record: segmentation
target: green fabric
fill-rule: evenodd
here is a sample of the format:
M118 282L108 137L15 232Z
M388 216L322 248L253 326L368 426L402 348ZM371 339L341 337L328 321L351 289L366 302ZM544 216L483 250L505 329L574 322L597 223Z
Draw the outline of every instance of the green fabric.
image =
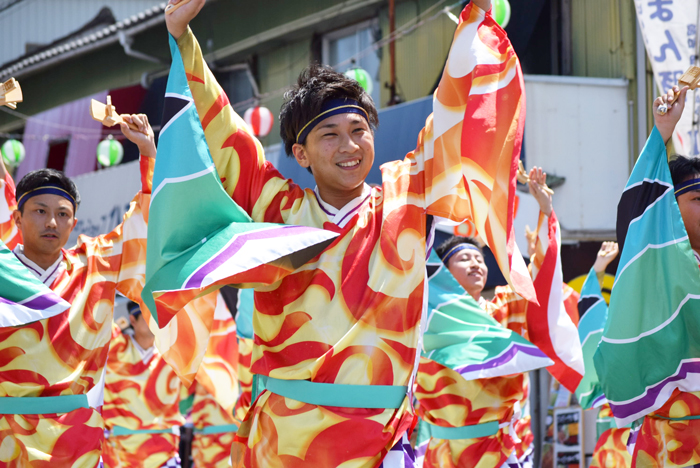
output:
M211 435L216 434L236 432L238 429L238 425L234 424L230 424L226 425L209 426L202 428L195 428L194 431L195 433L203 435Z
M139 434L158 434L175 433L174 428L164 429L149 429L135 430L126 428L119 426L114 426L111 431L111 436L125 436Z
M541 350L521 336L502 326L485 312L473 298L465 292L433 250L428 260L429 282L428 307L428 322L423 338L422 355L459 373L466 380L496 377L524 372L549 366L554 363Z
M318 383L305 380L284 380L261 376L261 380L267 390L281 396L309 404L324 406L330 406L350 408L399 408L402 404L407 393L407 386L357 385Z
M596 432L597 436L596 437L598 440L602 435L602 434L608 430L613 429L617 427L615 423L614 418L600 418L596 420Z
M0 397L0 414L43 414L66 413L82 408L89 408L87 397L84 393L79 395L69 395L50 397Z
M471 425L459 427L444 427L435 425L423 420L421 422L429 426L431 435L434 438L448 440L470 439L491 436L497 434L499 429L499 423L496 421L492 421L485 423L475 425Z
M194 394L190 394L187 398L181 400L179 404L179 410L182 415L185 415L189 413L192 408L194 400Z

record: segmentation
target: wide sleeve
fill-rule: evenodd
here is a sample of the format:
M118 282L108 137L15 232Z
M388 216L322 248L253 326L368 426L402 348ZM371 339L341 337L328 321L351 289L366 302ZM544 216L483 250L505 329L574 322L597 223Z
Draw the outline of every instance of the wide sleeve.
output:
M14 182L9 173L6 173L5 178L0 181L0 192L4 195L2 200L0 200L0 238L11 251L18 244L22 242L21 232L18 229L11 214L17 209L17 204L15 196L15 187Z
M456 224L471 222L493 253L504 276L516 292L530 300L536 300L525 264L515 242L513 228L517 169L522 141L525 115L524 83L518 59L506 34L489 13L469 2L462 13L441 79L433 98L433 111L419 135L416 150L408 154L404 162L410 163L410 181L407 185L415 199L422 199L426 212Z
M151 189L155 159L141 156L140 160L141 188L132 201L122 223L109 233L95 238L96 254L105 262L111 263L111 269L116 275L116 289L131 300L141 304L140 294L145 282L146 250L148 211L150 205ZM80 236L78 244L88 241Z
M262 145L253 135L241 117L235 113L226 95L205 62L199 44L189 27L177 42L183 61L189 85L213 160L225 190L239 206L245 210L255 222L285 222L286 214L303 198L303 191L280 174L271 163L265 160Z

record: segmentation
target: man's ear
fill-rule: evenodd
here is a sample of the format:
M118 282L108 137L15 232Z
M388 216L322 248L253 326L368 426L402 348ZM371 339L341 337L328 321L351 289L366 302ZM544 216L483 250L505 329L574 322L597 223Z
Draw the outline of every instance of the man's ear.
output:
M72 231L75 227L77 225L78 219L76 218L74 218L74 222L72 227L71 229L71 233Z
M136 321L136 319L133 315L129 314L129 321L132 327L135 327Z
M12 214L13 220L18 230L21 230L21 223L22 213L18 210L14 210Z
M304 145L296 143L292 147L292 151L295 158L299 165L305 168L309 168L310 164Z

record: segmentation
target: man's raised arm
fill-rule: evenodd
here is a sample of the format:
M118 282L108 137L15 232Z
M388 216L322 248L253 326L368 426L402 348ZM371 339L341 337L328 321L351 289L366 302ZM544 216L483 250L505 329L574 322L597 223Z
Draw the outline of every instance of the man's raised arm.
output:
M166 22L169 32L176 40L183 62L189 86L217 172L227 193L257 222L283 222L280 205L282 198L279 194L288 190L287 181L265 160L262 146L249 129L241 117L235 113L225 93L206 64L200 46L188 25L205 4L204 0L193 0L166 16ZM171 4L180 3L171 0Z

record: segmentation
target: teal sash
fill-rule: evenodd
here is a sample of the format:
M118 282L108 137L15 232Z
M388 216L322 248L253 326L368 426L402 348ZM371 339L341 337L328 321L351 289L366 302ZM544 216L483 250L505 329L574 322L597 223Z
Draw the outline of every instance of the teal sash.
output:
M205 435L209 435L227 433L235 433L238 429L238 425L234 424L230 424L226 425L207 426L203 428L195 428L194 431L197 434Z
M44 414L67 413L82 408L89 408L89 406L86 393L85 394L73 395L34 397L0 397L0 414Z
M118 426L114 426L109 434L112 436L125 436L139 434L164 434L168 433L175 434L179 434L179 428L174 427L167 429L143 429L139 430L129 429L124 427Z
M673 421L674 421L695 420L700 419L700 415L690 415L678 418L675 418L665 417L657 415L653 415L652 418L656 418Z
M444 427L435 425L423 420L420 421L427 424L430 430L431 436L435 438L449 440L470 439L491 436L497 434L499 429L499 423L496 421L492 421L480 424L457 427Z
M260 376L265 389L278 395L305 403L321 406L330 406L350 408L396 409L401 407L407 393L407 386L361 385L318 383L305 380L283 380L265 376Z

